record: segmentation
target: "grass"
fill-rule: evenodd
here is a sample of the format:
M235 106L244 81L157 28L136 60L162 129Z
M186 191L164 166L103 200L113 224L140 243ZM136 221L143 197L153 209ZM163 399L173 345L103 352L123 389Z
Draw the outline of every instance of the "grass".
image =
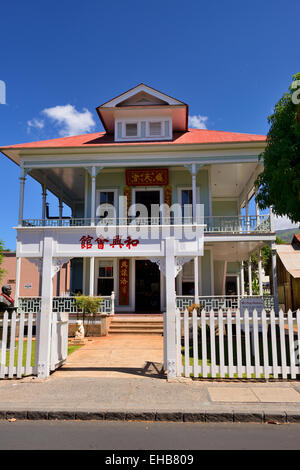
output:
M27 349L27 342L25 339L23 345L23 350L22 365L24 366L26 365ZM31 358L31 366L33 367L35 364L35 345L36 345L35 341L32 341ZM75 351L81 347L81 345L68 345L68 355L72 354ZM16 345L14 357L14 366L17 366L18 354L19 348L19 344L17 340ZM10 352L8 350L6 353L6 366L10 366L9 365Z

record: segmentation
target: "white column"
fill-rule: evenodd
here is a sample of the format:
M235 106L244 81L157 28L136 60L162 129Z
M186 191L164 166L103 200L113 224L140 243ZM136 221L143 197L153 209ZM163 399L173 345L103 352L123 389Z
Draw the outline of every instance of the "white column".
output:
M85 182L84 199L84 218L86 219L88 216L87 212L88 200L88 173L85 169Z
M91 182L91 225L95 225L95 218L96 198L96 168L94 165L92 168L91 177L92 181Z
M166 270L166 309L165 320L164 318L167 333L164 337L164 348L166 348L167 370L167 377L170 378L176 377L176 341L175 318L176 305L175 282L175 240L173 236L165 239L166 252L165 250Z
M95 259L96 258L92 257L90 259L90 275L89 290L89 294L90 296L94 296L94 279L95 263Z
M50 373L50 350L51 334L52 312L52 298L53 294L52 279L52 255L53 249L51 237L44 237L43 246L43 262L42 271L41 310L40 314L38 336L37 340L38 356L38 378L47 378Z
M261 250L259 250L258 255L258 267L259 285L259 295L262 296L263 296L263 291L262 274L262 263Z
M273 289L274 303L275 311L277 314L279 310L278 299L278 292L277 277L276 258L276 251L275 244L273 245L272 243L271 247L272 259L272 264L273 284Z
M194 259L194 289L195 303L198 304L199 304L199 269L198 260L198 256L195 256Z
M240 276L241 288L241 295L243 296L245 295L245 291L244 276L244 261L242 261L241 264Z
M271 232L275 232L275 228L274 215L272 208L272 207L269 208L270 224L270 228Z
M192 164L192 202L193 220L194 225L197 221L196 207L197 201L197 196L196 177L197 176L196 165L194 164Z
M248 266L248 273L249 289L249 295L252 296L252 271L251 258L249 255Z
M24 193L25 187L26 173L24 169L23 165L21 165L20 170L20 184L19 203L19 208L18 225L21 226L22 224L23 219L24 203Z
M86 259L84 256L83 261L83 271L82 288L82 292L83 290L82 294L85 295L86 295Z
M18 306L18 301L20 289L20 283L21 265L21 257L17 257L16 260L16 281L15 288L14 301L14 305L17 306Z
M248 198L247 198L245 206L245 210L246 222L246 227L248 233L250 225L249 222L249 211L248 202Z
M260 224L260 211L258 203L255 201L256 218L256 226L259 226Z
M44 183L42 186L42 219L45 220L46 218L46 205L47 193L46 186Z

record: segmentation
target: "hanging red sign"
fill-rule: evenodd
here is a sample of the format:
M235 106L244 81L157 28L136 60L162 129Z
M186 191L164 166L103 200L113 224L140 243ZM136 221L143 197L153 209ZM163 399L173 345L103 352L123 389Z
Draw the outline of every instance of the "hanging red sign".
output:
M129 279L130 271L129 264L129 260L127 259L120 259L119 262L119 305L129 305L129 290L130 284Z

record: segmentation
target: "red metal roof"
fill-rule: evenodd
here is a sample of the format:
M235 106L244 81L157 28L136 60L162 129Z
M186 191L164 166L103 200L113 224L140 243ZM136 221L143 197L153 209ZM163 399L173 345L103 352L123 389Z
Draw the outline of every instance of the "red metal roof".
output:
M1 147L0 149L41 148L54 148L77 147L83 147L87 148L91 147L112 146L153 145L153 144L166 145L198 144L221 143L231 143L264 142L267 136L259 135L249 134L197 129L190 129L186 132L182 133L174 133L172 141L147 141L125 142L115 142L114 137L103 132L92 133L83 135L65 137L42 141L26 143Z

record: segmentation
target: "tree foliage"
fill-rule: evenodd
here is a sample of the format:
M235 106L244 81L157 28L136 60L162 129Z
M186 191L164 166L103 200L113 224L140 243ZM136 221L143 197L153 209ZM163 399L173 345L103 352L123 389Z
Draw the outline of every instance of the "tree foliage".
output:
M256 182L258 193L256 199L261 209L264 209L272 206L274 213L279 216L288 216L293 222L300 222L300 73L293 76L293 81L289 89L276 104L273 113L267 118L270 126L267 138L267 144L265 150L260 156L264 163L264 170L259 176Z

